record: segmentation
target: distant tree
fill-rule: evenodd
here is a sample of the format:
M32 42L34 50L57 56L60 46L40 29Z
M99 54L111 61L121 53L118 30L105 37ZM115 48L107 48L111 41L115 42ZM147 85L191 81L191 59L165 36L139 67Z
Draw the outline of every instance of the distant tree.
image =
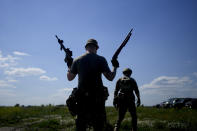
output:
M26 107L30 108L33 106L29 105Z
M56 105L56 107L64 107L66 105L63 104L59 104L61 105Z
M20 107L20 104L15 104L14 108L15 107Z

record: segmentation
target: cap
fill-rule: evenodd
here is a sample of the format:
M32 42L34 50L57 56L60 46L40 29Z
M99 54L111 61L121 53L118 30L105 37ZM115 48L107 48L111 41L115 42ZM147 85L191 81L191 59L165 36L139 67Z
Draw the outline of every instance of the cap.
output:
M132 74L132 70L130 68L126 68L123 70L123 74Z
M97 47L97 50L99 48L98 43L95 39L89 39L86 44L85 47L86 47L90 44L91 44Z

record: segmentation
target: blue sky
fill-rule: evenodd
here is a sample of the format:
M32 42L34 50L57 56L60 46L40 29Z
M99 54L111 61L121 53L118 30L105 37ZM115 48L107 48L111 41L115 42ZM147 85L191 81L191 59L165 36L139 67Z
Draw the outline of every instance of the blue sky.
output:
M113 82L109 82L103 76L104 85L108 87L110 95L106 105L112 105L113 93L117 79L121 77L123 68L129 67L133 69L133 76L137 81L141 94L142 104L147 105L153 105L172 97L197 97L197 24L197 19L196 15L197 9L197 2L194 0L148 0L128 0L120 1L110 0L106 1L102 0L82 0L84 1L76 0L41 0L1 0L0 3L0 96L0 105L14 105L17 103L26 105L57 104L65 104L65 100L73 88L77 86L77 78L70 83L66 78L67 67L63 60L65 54L59 50L59 46L54 35L57 35L64 40L65 46L70 48L73 52L74 59L85 52L84 46L87 40L91 38L98 40L100 46L98 53L106 58L111 69L112 67L110 61L113 54L125 37L131 28L134 28L133 34L130 40L119 56L120 69L118 67L117 76Z

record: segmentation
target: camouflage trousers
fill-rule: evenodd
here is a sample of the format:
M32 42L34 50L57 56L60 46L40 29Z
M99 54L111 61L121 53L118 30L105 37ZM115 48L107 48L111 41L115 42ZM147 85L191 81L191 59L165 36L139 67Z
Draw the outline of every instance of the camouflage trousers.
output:
M95 131L103 131L104 125L106 121L105 101L99 100L93 97L83 97L78 103L78 112L76 122L76 130L79 131L86 131L87 127L92 126L94 130Z
M118 119L115 125L115 127L114 131L118 131L120 127L121 123L124 118L125 114L126 114L127 110L129 111L132 118L132 127L133 131L137 131L137 117L135 103L133 102L131 103L122 103L122 104L120 103L118 110Z

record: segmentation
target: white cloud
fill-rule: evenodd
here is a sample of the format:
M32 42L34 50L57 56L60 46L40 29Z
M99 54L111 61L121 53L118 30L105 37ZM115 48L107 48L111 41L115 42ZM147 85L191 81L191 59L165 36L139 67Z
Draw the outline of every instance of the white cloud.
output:
M197 72L194 72L193 74L196 78L197 76Z
M61 88L63 89L58 89L55 94L51 95L51 97L61 97L68 98L71 93L73 89L74 88Z
M14 57L10 55L4 56L3 57L1 50L0 53L0 68L4 68L17 65L17 64L16 60L20 59L18 57Z
M139 89L140 89L140 91L143 103L145 103L149 105L153 105L161 102L170 98L177 97L197 97L197 88L195 84L195 81L189 77L164 76L160 76L160 77L154 79L154 80L147 84L142 85Z
M5 88L9 87L16 88L15 86L11 84L7 81L3 80L0 80L0 88Z
M15 51L13 53L14 55L23 56L29 56L29 54L23 52Z
M143 84L145 85L141 86L141 89L156 88L175 88L179 87L177 88L182 87L188 85L189 85L193 82L192 81L189 77L177 77L165 76L161 76L155 79L151 82L148 84Z
M41 75L43 76L40 76L40 80L49 81L56 81L58 79L55 77L49 77L45 75Z
M17 100L17 98L18 100L17 95L14 89L12 88L13 89L7 88L0 88L0 106L12 106L16 104L17 102L18 104Z
M28 97L27 99L23 99L19 102L26 105L32 104L30 105L34 104L33 105L50 104L48 103L53 104L66 104L66 100L69 96L73 89L74 88L60 88L62 89L54 90L54 93L50 95L46 96L38 96Z
M0 88L0 97L7 97L16 96L16 95L12 89L4 89ZM4 100L5 100L5 99L4 98Z
M64 88L63 91L68 92L72 91L74 89L72 88Z
M42 69L38 68L11 68L10 70L6 70L4 73L7 75L12 76L24 77L25 76L30 76L35 75L33 76L40 75L46 73L46 71Z
M13 79L8 79L8 82L13 82L11 83L16 82L18 81Z

